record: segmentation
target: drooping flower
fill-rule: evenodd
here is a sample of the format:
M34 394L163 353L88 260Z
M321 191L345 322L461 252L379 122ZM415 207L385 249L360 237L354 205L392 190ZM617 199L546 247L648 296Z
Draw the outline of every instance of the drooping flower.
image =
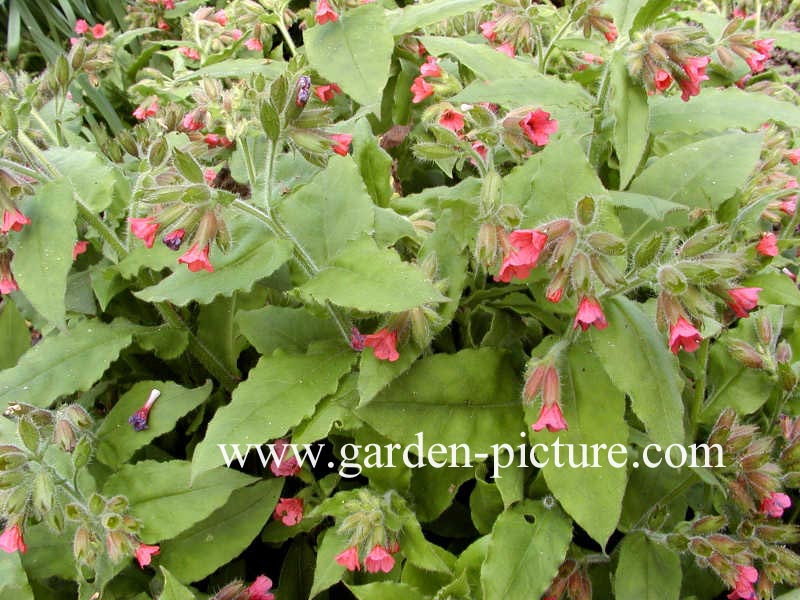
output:
M236 28L232 30L231 30L230 34L234 41L238 41L239 40L243 37L243 33L241 29Z
M233 142L225 136L220 135L215 133L209 133L204 136L204 141L209 148L213 148L220 147L228 148L232 146Z
M160 554L160 549L158 545L154 545L140 544L137 548L135 554L136 559L138 562L141 569L151 564L152 556Z
M790 508L792 504L789 496L784 493L777 492L773 492L762 500L760 508L761 512L770 517L779 518L783 516L784 510Z
M156 115L159 107L158 100L154 99L149 105L142 104L135 109L132 114L136 119L142 121L149 117Z
M511 58L514 58L516 55L516 51L514 45L510 42L506 42L495 48L495 50L506 55Z
M376 545L365 558L364 562L365 568L368 572L373 573L381 572L388 573L394 568L395 560L391 554L381 545Z
M764 256L770 257L774 257L778 255L779 251L777 244L777 238L774 233L770 233L763 234L756 248L757 252Z
M434 89L433 85L424 80L424 78L420 76L415 78L413 83L409 89L415 94L412 99L412 103L419 103L434 93Z
M363 351L365 346L365 342L366 336L359 331L354 325L351 329L350 344L351 348L356 351Z
M779 202L778 206L780 211L789 216L794 216L797 206L797 195L792 195L789 199Z
M76 260L79 255L85 253L88 247L88 241L80 240L75 243L73 248L72 257L73 261Z
M209 272L213 272L214 271L213 267L209 261L208 255L210 249L209 244L200 249L199 244L196 243L183 255L178 260L178 262L186 264L191 272L197 272L203 269Z
M442 126L455 132L461 131L464 127L464 119L462 115L456 111L447 108L440 117L438 123Z
M270 592L273 584L272 580L264 575L259 575L253 583L246 589L246 600L274 600L275 596Z
M315 94L322 102L327 103L337 94L341 94L342 90L336 83L326 84L326 85L317 86L313 89Z
M519 121L519 125L522 129L528 139L537 146L545 146L549 141L550 135L556 133L558 126L558 121L550 118L550 113L540 109L528 113L524 118Z
M318 1L315 13L315 20L317 24L322 25L330 21L334 22L338 21L339 16L332 8L327 0L318 0Z
M186 114L182 120L181 124L184 129L188 131L196 131L202 129L204 126L204 112L197 109L195 109Z
M662 92L670 87L672 83L672 78L671 74L667 71L659 68L656 72L654 76L654 86L657 91Z
M278 439L273 443L274 451L279 458L270 462L270 471L277 477L287 477L296 475L301 469L295 456L286 456L290 446L285 439Z
M107 35L107 30L104 24L98 23L92 27L91 31L92 35L95 39L99 40L103 38Z
M353 571L360 570L360 567L358 551L356 547L351 547L346 549L335 557L335 562L344 567L349 571Z
M759 576L758 572L754 567L747 565L737 565L736 569L738 573L735 583L735 589L726 597L730 600L755 600L757 597L753 584L757 582Z
M753 287L751 288L735 288L726 291L730 299L726 302L739 318L745 318L749 316L749 311L753 310L758 305L758 294L763 288Z
M793 165L797 165L800 161L800 148L796 148L786 152L786 157Z
M364 346L373 348L374 357L380 360L387 360L390 362L394 362L399 359L399 354L396 348L397 340L397 331L382 328L376 333L364 336L363 342Z
M752 73L757 73L763 71L766 63L771 57L775 39L769 39L761 39L753 41L753 47L754 49L745 60L748 65L751 69Z
M681 97L683 101L687 101L693 96L699 95L701 82L709 79L704 70L710 62L710 57L706 56L704 57L688 57L685 62L681 65L686 77L679 80L679 85L682 91Z
M163 31L167 31L171 30L169 25L163 18L159 18L157 24L157 28Z
M496 37L495 26L496 28L496 21L487 21L479 25L482 36L491 42L495 41Z
M487 146L483 143L479 141L474 141L471 145L474 151L485 161L487 157L488 150Z
M441 67L438 63L438 58L430 55L426 58L426 62L420 66L420 72L421 76L426 77L441 77L442 73Z
M160 397L160 391L156 389L153 389L144 405L129 417L128 421L133 427L136 432L148 429L148 419L150 411L155 402Z
M0 269L0 294L8 294L12 292L17 291L19 288L10 270L4 269Z
M330 137L333 140L334 144L332 148L334 152L342 156L346 156L348 154L351 141L352 141L352 135L348 134L331 134Z
M702 342L702 337L699 331L688 321L682 315L670 326L669 343L670 350L676 355L681 348L687 352L693 352L699 348L700 342Z
M0 225L0 233L5 234L12 230L17 232L21 230L23 226L31 223L30 219L27 217L20 211L16 207L10 210L6 208L3 213L2 225Z
M618 36L618 31L616 27L613 23L610 23L607 28L608 29L604 32L604 36L609 43L614 43Z
M512 231L508 239L513 248L504 258L499 273L494 279L499 282L509 283L513 278L525 279L530 275L530 271L535 267L548 238L546 234L534 229Z
M581 56L582 63L578 64L576 68L579 72L587 69L589 65L596 64L600 65L604 63L604 58L600 56L587 52L584 52Z
M583 331L587 331L592 324L599 330L605 329L608 325L601 306L597 300L591 297L583 296L580 301L577 312L574 319L573 328L574 329L580 326Z
M303 500L300 498L280 498L274 512L274 517L282 522L285 526L294 526L300 523L303 517Z
M200 56L199 52L196 48L192 48L184 46L180 46L178 50L184 56L190 59L195 60L200 60Z
M74 26L74 30L76 34L82 35L86 34L90 28L86 20L82 19L78 19Z
M177 251L182 244L185 234L185 229L180 228L168 233L163 236L162 241L170 250Z
M548 404L543 402L541 409L536 422L531 425L533 431L540 431L546 428L549 432L554 432L568 429L568 425L564 418L560 407L558 403Z
M220 26L224 27L227 23L228 19L226 14L224 10L220 9L215 12L213 16L214 21L216 21Z
M2 534L0 534L0 550L1 550L7 553L13 553L17 551L24 554L27 550L27 547L24 541L22 532L18 524L14 524L13 526L4 530Z
M251 51L263 51L263 44L259 38L249 38L244 42L244 46Z
M154 217L145 217L141 218L129 218L130 231L138 238L142 240L148 248L152 248L155 240L156 234L160 226Z
M217 174L214 169L209 167L203 170L203 176L205 181L210 185L216 178Z

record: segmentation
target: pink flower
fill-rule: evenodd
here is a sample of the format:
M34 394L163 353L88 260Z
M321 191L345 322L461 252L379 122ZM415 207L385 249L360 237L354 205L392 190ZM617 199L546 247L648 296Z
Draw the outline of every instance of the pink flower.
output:
M263 47L262 42L257 38L250 38L244 42L244 46L249 50L254 51L262 51Z
M510 42L506 42L501 45L495 48L495 50L504 54L511 58L515 58L516 54L514 45Z
M399 359L399 354L396 349L397 337L397 332L384 328L373 334L364 336L363 342L364 346L373 348L374 357L380 360L387 360L390 362L394 362Z
M730 600L756 600L757 596L753 586L757 582L759 574L753 566L737 565L737 570L738 574L734 584L736 588L726 597Z
M88 241L80 240L75 243L73 248L72 257L73 261L76 260L79 255L85 253L88 247Z
M797 206L797 196L793 195L787 200L779 202L779 209L784 213L790 216L794 216Z
M239 40L243 37L243 33L240 29L236 28L232 30L231 30L230 34L234 41L238 41Z
M289 446L285 439L279 439L274 442L273 447L278 457L278 461L274 460L270 463L270 471L277 477L284 477L293 476L302 471L295 456L287 456Z
M348 154L351 141L352 141L352 135L348 134L331 134L330 137L334 143L332 150L336 153L342 156L344 156Z
M462 114L450 109L446 109L440 117L438 122L438 124L455 132L461 131L464 127L464 119Z
M361 334L357 327L353 326L351 329L350 344L351 348L356 351L363 351L365 344L364 344L366 337L364 334Z
M336 556L335 559L336 563L344 567L349 571L353 571L360 570L359 557L358 552L356 547L350 547L345 550Z
M761 512L770 517L777 518L782 517L784 510L790 508L792 504L789 496L784 493L773 492L762 500L760 508Z
M560 407L557 403L549 404L543 403L537 421L530 426L535 431L540 431L546 428L549 432L554 432L568 429L568 425L564 418Z
M537 146L545 146L549 141L549 136L557 132L558 126L558 121L550 118L550 113L546 112L541 109L529 113L519 121L519 124L525 134L531 142Z
M745 59L745 61L750 68L752 73L758 73L764 70L766 62L769 60L769 56L764 55L758 52L750 52Z
M91 32L93 37L98 40L104 38L107 34L107 30L104 24L97 24L92 27Z
M681 349L687 352L693 352L698 349L702 338L699 331L687 320L681 316L677 320L670 328L669 343L670 350L675 354Z
M763 234L756 247L756 251L764 256L773 257L777 256L779 252L777 244L777 239L774 233L769 233Z
M441 77L442 73L441 68L438 63L438 58L434 56L428 56L425 63L420 66L420 74L424 77Z
M485 161L487 157L488 150L487 146L483 143L479 141L474 141L471 145L474 151Z
M214 13L213 18L220 26L224 27L227 23L228 19L226 14L224 10L219 10Z
M210 133L204 136L204 141L209 148L223 147L227 148L232 146L234 143L225 136L221 136L214 133Z
M15 208L11 210L4 208L2 223L0 226L0 233L5 234L12 230L17 232L21 230L23 226L31 223L30 219L25 216L22 212Z
M186 57L193 60L200 60L199 52L196 48L192 48L184 46L179 47L179 52Z
M204 127L204 122L201 117L201 112L200 114L197 110L193 110L186 114L182 120L181 124L184 129L188 131L198 131Z
M136 550L135 555L137 561L138 561L140 568L143 568L150 565L152 556L159 554L160 550L159 546L155 545L140 544Z
M592 54L593 53L584 52L581 57L584 62L580 64L576 67L578 71L582 71L586 69L589 65L594 64L603 64L604 62L603 57Z
M793 165L797 165L800 161L800 148L796 148L791 150L786 153L786 157Z
M82 35L86 34L90 29L88 24L86 20L82 19L78 19L74 26L74 30L76 34Z
M149 106L141 105L134 110L132 114L138 120L144 120L149 117L156 115L159 107L158 100L154 99Z
M509 236L509 240L514 249L504 257L499 273L494 279L499 282L509 283L514 278L525 279L530 275L530 271L535 268L539 257L548 239L546 234L534 229L512 231Z
M203 176L205 181L210 185L216 178L217 172L212 168L206 168L203 172Z
M560 286L555 287L549 287L546 291L546 299L552 303L556 303L560 302L564 291L564 287Z
M175 6L174 0L162 0L162 5L165 10L172 10L176 7Z
M415 94L412 99L412 103L420 103L426 98L434 93L434 89L432 85L425 81L421 76L415 78L410 90Z
M683 101L687 101L693 96L699 95L701 82L710 79L705 73L705 69L710 61L710 57L688 57L682 67L686 77L679 80L679 84L682 91L681 97Z
M253 583L246 589L246 600L274 600L274 594L268 592L272 589L273 581L264 575L259 575Z
M314 92L315 94L322 102L327 103L337 94L341 94L342 90L336 83L327 84L315 87Z
M495 26L496 28L496 21L488 21L480 24L479 26L481 30L481 33L487 40L491 42L495 41L496 37Z
M7 553L13 553L17 551L24 554L27 550L27 546L24 542L23 535L18 524L16 524L11 527L6 529L0 536L0 550L1 550Z
M160 396L160 391L156 389L153 389L144 405L129 417L128 421L136 432L146 430L148 427L148 422L149 413L155 402Z
M11 272L3 270L0 274L0 294L8 294L15 291L19 290L18 284L16 282Z
M669 72L663 69L658 69L654 77L654 84L657 91L662 92L668 88L669 88L672 83L672 77Z
M758 303L758 294L763 288L754 287L752 288L737 288L728 290L727 293L730 299L726 302L738 317L745 318L749 316L749 311L755 309Z
M285 526L294 526L300 523L303 517L303 500L299 498L281 498L276 507L274 513L274 517L282 522Z
M142 218L130 218L129 221L131 231L135 236L143 241L148 248L152 248L154 243L156 234L160 226L154 217L146 217Z
M766 39L761 39L753 41L753 46L760 54L764 55L768 58L770 57L773 50L775 40L771 38Z
M317 7L315 13L315 20L317 24L322 25L330 21L334 22L338 21L339 16L332 8L327 0L318 0Z
M212 273L214 270L208 259L209 249L210 251L209 245L206 245L202 250L199 248L199 244L196 243L183 255L178 259L178 262L186 264L191 272L196 272L202 269Z
M604 330L608 325L601 306L597 300L591 297L583 296L580 301L578 308L573 324L573 330L579 326L584 331L588 330L593 323L598 330Z
M604 32L604 36L609 43L614 43L618 36L618 32L616 27L613 23L609 23L607 30Z
M157 28L160 30L165 31L169 31L170 27L168 23L161 18L159 18L157 24Z
M186 232L184 228L180 228L170 232L163 236L162 241L170 250L177 251L181 246Z
M389 552L382 545L376 545L367 556L364 561L365 569L371 573L381 572L388 573L394 568L395 560Z

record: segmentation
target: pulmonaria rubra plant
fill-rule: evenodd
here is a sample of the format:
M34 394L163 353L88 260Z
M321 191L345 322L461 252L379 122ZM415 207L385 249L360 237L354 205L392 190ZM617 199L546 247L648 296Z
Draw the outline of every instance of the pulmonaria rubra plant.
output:
M798 509L800 478L798 230L800 113L793 62L795 6L630 2L493 3L233 0L214 3L132 0L120 10L63 2L7 12L9 37L0 78L0 398L8 406L0 430L0 597L268 600L295 598L526 599L779 598L800 586Z

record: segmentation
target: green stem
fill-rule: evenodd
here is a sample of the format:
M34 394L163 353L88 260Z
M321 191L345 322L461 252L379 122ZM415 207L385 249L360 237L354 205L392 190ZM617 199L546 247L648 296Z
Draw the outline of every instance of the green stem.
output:
M610 85L610 75L611 61L608 61L604 69L600 86L596 99L594 107L595 114L594 117L594 124L592 138L589 151L589 161L596 166L599 160L597 155L599 154L598 141L599 135L602 128L602 124L604 112L603 109L605 105Z
M88 208L76 193L74 195L81 218L100 235L103 239L116 253L119 260L125 257L128 253L127 249L117 236L114 231L103 222L102 219Z
M542 74L546 74L547 65L550 57L555 47L555 43L561 38L572 23L572 11L571 9L565 22L550 41L544 54L543 58L540 63L540 71Z
M700 347L698 355L699 370L695 382L694 396L691 411L692 440L694 438L700 417L705 401L708 360L710 344L708 339L704 339Z
M30 178L35 180L41 183L47 181L39 171L32 169L13 161L1 158L0 159L0 167Z
M283 10L280 10L277 12L278 20L277 26L293 57L297 55L297 49L284 23L283 18Z
M54 133L43 119L37 110L31 107L30 115L35 119L42 129L48 136L56 145L61 145L61 143L58 136Z
M695 475L691 471L684 480L683 480L663 496L656 502L638 519L636 523L629 531L641 529L653 512L657 509L666 505L676 498L690 487L694 483ZM620 548L618 544L617 549Z

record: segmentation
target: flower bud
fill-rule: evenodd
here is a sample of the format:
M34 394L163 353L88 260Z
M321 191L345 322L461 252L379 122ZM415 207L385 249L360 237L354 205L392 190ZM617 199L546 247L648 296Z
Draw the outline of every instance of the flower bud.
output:
M727 236L727 225L723 224L717 224L706 228L696 233L687 240L680 249L679 255L688 258L697 256L718 246Z
M789 392L793 390L797 384L798 378L791 366L786 363L779 363L777 370L779 379L782 386L785 391Z
M690 539L689 544L689 548L692 553L698 556L707 558L711 557L714 552L714 549L705 539L698 537Z
M547 369L545 365L541 364L538 360L532 360L529 366L529 372L523 390L523 400L526 405L531 405L541 389Z
M726 69L731 70L736 66L736 63L732 53L728 49L723 46L719 46L717 49L717 53L719 61Z
M668 546L679 552L683 552L687 550L689 542L689 538L683 534L671 533L667 535L666 539Z
M577 235L575 231L570 231L565 234L556 242L550 262L551 267L555 269L560 268L569 262L577 245Z
M791 362L792 358L792 350L790 344L785 340L781 340L777 347L775 356L777 362L783 364L787 364Z
M108 556L113 563L118 563L121 559L129 554L130 543L126 535L118 531L110 531L106 537L106 548Z
M77 43L70 49L70 65L74 71L78 71L82 69L86 54L86 44L84 38L79 38Z
M47 472L41 470L35 476L32 488L32 504L34 511L38 516L43 517L53 508L55 490L52 480Z
M165 137L161 136L152 144L148 152L148 162L152 168L156 168L162 165L168 156L169 147Z
M115 530L121 528L123 523L122 518L120 515L113 513L103 514L102 521L103 527L108 530Z
M587 237L587 242L592 248L601 253L614 256L622 255L625 253L626 245L624 240L608 232L594 232Z
M766 346L771 346L773 335L772 325L767 315L763 313L758 316L756 323L756 332L761 343Z
M688 287L687 280L683 273L671 265L664 265L658 270L657 277L658 283L667 291L671 294L676 295L684 294Z
M634 253L633 259L635 267L643 268L651 264L660 253L663 241L661 234L653 234L652 236L640 243Z
M91 553L92 536L89 530L83 526L77 528L73 541L73 554L76 560L80 563L88 563L88 558Z
M555 275L548 286L545 295L548 301L555 303L558 303L562 297L569 280L569 272L565 269L561 268Z
M763 359L759 353L749 344L743 340L735 339L730 339L727 344L729 353L737 360L749 368L756 369L762 369L764 365Z
M625 277L621 274L607 257L599 255L593 254L590 258L591 267L595 274L606 287L613 289L625 283Z
M585 294L589 287L590 268L588 259L584 253L580 252L576 254L571 266L571 273L572 285L574 289L579 296L585 295Z
M70 453L75 449L76 439L75 433L71 424L68 420L62 419L57 422L54 429L53 442L62 448L66 452Z
M576 205L576 218L579 224L583 226L587 226L592 223L595 217L596 209L596 203L593 197L589 196L584 196Z
M480 214L485 216L492 215L497 211L501 204L502 200L502 177L496 171L492 170L485 175L483 181L480 196Z
M691 528L694 533L702 535L705 534L714 533L726 527L728 522L726 517L719 515L710 515L696 519L696 520L691 523Z
M63 92L66 93L71 79L71 71L70 66L65 55L62 54L57 57L55 65L55 77L56 81Z
M47 512L45 516L45 521L50 528L52 530L59 534L63 532L64 528L64 517L63 513L57 504L53 509Z
M800 526L789 524L783 524L779 525L756 525L754 535L764 541L770 543L790 545L800 543Z
M570 231L572 227L572 220L564 218L562 219L557 219L546 224L540 230L547 235L549 240L555 240Z
M729 556L742 552L746 549L746 545L726 535L718 534L713 534L706 537L707 540L720 554Z
M105 501L102 496L101 496L95 492L90 497L87 506L91 514L96 516L101 514L105 508Z
M522 211L517 206L510 204L504 204L499 207L496 216L501 225L508 229L516 229L519 225L523 216Z
M13 470L27 464L28 458L19 447L11 445L0 446L0 472Z
M542 400L545 405L550 406L560 404L560 378L557 369L553 366L548 366L545 370L542 383Z

